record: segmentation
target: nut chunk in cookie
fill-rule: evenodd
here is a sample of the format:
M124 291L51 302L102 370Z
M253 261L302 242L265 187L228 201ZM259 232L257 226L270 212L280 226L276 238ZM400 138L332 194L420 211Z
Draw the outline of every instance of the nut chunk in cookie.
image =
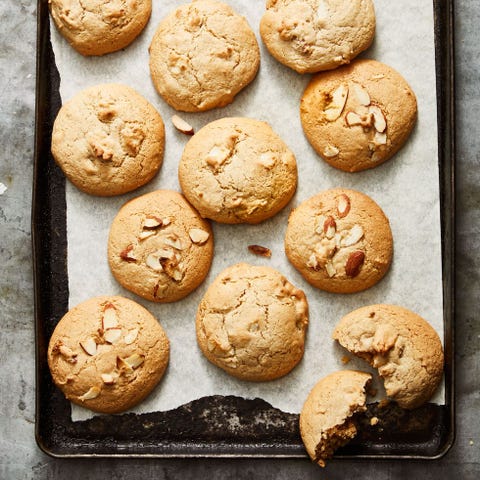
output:
M236 13L229 5L215 0L199 0L179 7L160 22L150 46L150 69L153 83L158 92L169 105L178 110L190 112L204 111L230 104L236 95L254 79L258 71L260 60L260 52L256 38L245 18Z
M48 363L54 382L70 401L97 412L106 413L119 413L133 407L149 394L164 375L169 359L169 341L163 329L158 322L145 308L129 299L118 296L100 296L89 299L69 310L58 323L49 342L48 355Z
M239 263L224 270L209 287L198 308L196 320L197 341L203 353L208 360L231 375L243 380L256 381L272 380L286 375L296 366L303 356L305 338L308 322L308 304L303 292L295 287L279 272L269 267L254 266L244 263Z
M111 226L108 243L108 261L113 275L123 287L150 301L164 303L176 301L185 297L202 283L208 272L213 258L213 234L209 222L201 218L197 211L192 207L180 193L168 190L158 190L133 199L122 207L113 221Z
M378 205L368 196L358 191L337 188L324 191L303 202L290 214L285 240L285 248L288 259L307 281L317 288L334 293L354 293L370 288L382 279L389 269L393 253L393 239L388 219Z
M79 189L89 194L101 196L112 196L126 193L146 184L154 177L162 165L164 152L165 136L164 124L161 116L149 102L132 88L121 84L100 84L81 91L63 105L58 113L53 126L51 150L55 160L69 180Z
M351 370L345 370L332 373L319 381L310 392L303 406L300 416L300 431L303 442L310 458L320 466L325 467L327 459L331 458L337 448L345 445L356 436L357 432L354 415L366 411L366 388L370 385L371 375L363 372Z
M343 317L333 332L333 338L349 351L369 362L373 367L378 369L379 375L383 378L387 395L398 403L400 407L407 409L417 408L429 400L435 392L441 380L443 372L443 350L439 336L427 321L415 313L403 307L379 304L359 308Z

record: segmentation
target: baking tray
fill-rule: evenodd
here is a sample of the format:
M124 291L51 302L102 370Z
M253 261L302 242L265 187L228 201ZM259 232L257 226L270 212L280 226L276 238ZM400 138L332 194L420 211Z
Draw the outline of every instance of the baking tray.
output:
M37 23L37 57L36 118L32 212L32 241L33 251L36 351L36 419L35 434L38 445L47 454L58 457L306 457L298 426L298 415L281 412L260 398L249 400L232 396L212 396L199 399L170 411L140 414L102 415L83 421L72 421L70 404L53 384L47 364L47 345L54 328L68 308L68 295L65 177L54 162L50 152L52 125L61 104L59 92L59 77L50 41L50 31L47 0L38 0ZM370 404L366 413L358 419L360 427L358 436L350 443L337 451L335 458L404 459L434 459L443 456L454 443L455 427L454 349L455 187L454 56L453 0L434 0L436 69L437 86L440 201L442 242L442 275L444 315L445 385L445 405L428 404L414 411L404 411L393 403L381 409L377 403ZM374 416L382 421L372 426L369 419Z

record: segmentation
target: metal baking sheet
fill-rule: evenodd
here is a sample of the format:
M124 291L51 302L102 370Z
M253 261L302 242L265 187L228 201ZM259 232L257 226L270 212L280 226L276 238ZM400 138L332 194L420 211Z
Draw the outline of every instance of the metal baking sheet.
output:
M212 396L199 399L170 411L95 417L84 421L72 421L70 404L53 385L45 358L48 340L56 324L68 307L68 296L65 179L50 155L51 126L61 103L59 92L59 78L50 42L47 1L38 0L37 110L32 221L35 285L36 352L37 384L36 435L38 444L45 452L55 456L151 456L155 457L196 456L244 456L301 457L305 455L298 429L298 415L280 411L261 399L248 400L231 396ZM336 457L400 458L436 458L445 453L453 442L454 429L453 345L454 286L454 195L453 34L452 1L436 0L433 4L435 19L439 165L440 175L444 322L445 372L445 405L429 404L414 412L406 412L393 405L379 410L378 404L371 404L368 411L361 421L362 427L357 438L337 453ZM382 422L372 427L368 419L376 415Z

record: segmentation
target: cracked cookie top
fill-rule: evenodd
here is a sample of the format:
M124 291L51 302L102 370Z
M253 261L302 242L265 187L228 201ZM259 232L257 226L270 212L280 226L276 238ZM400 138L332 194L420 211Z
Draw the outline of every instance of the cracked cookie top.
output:
M350 65L314 76L304 91L300 106L300 113L303 130L309 142L320 156L333 167L349 172L355 172L373 168L391 158L406 142L416 122L417 116L417 101L414 93L403 77L391 67L377 61L361 59L354 62Z
M260 31L263 41L274 58L299 73L312 73L332 69L347 63L371 45L375 32L375 14L372 0L267 0L265 13L260 21Z
M161 116L149 102L133 89L125 85L117 84L101 84L83 90L62 106L54 122L51 148L54 158L67 177L76 187L89 194L103 196L119 195L135 189L149 182L158 171L163 161L165 137L164 126Z
M158 322L145 308L133 301L119 296L99 296L88 300L69 310L58 323L50 339L48 350L48 364L55 383L70 401L95 411L105 413L117 413L122 412L136 405L148 395L164 375L169 359L169 342L164 331Z
M289 373L303 357L305 337L308 323L308 304L303 292L292 285L282 274L271 268L239 263L224 270L209 287L198 308L196 320L197 341L202 351L208 360L231 375L244 380L255 381L273 380Z
M336 449L348 443L358 432L353 418L354 414L366 411L366 388L370 385L371 375L367 373L353 370L345 370L332 373L320 380L310 392L303 406L300 416L299 423L302 440L311 459L322 467L326 466L326 460L332 457Z
M177 301L186 296L201 284L209 270L213 255L213 233L208 222L200 217L195 210L180 193L168 190L159 190L138 197L126 203L119 211L112 223L108 243L108 259L111 271L119 283L127 289L148 300L163 303Z
M333 338L349 351L369 362L373 367L378 369L379 375L383 378L387 395L398 403L402 408L411 409L419 407L430 399L440 383L443 373L443 350L439 336L427 321L412 311L399 306L381 304L363 307L351 312L341 319L333 333Z
M378 205L368 196L358 191L337 188L324 191L303 202L290 215L285 240L285 248L288 259L313 286L329 292L340 293L354 293L370 288L383 278L390 266L393 253L393 239L388 219Z
M168 104L178 110L191 112L202 111L224 106L232 102L236 94L254 79L259 68L260 56L259 48L254 34L244 17L240 16L229 6L215 0L198 0L179 7L161 22L150 45L150 69L153 82L158 92Z
M87 56L98 56L122 49L129 45L142 31L148 22L151 14L152 6L151 0L48 0L51 15L58 30L71 46L80 53Z
M278 213L291 199L296 189L297 181L297 169L295 157L286 145L275 133L267 123L247 118L224 118L208 124L193 136L185 147L179 167L179 180L183 191L188 200L194 205L202 216L223 223L258 223Z

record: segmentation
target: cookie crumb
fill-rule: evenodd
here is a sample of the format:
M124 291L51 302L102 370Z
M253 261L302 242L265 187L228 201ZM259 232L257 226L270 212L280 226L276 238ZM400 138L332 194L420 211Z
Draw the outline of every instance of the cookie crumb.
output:
M258 245L249 245L248 248L249 251L254 254L257 255L269 258L271 258L272 254L271 250L269 248Z
M378 424L379 423L379 419L376 417L372 417L370 420L370 425L372 425L373 426Z
M342 363L343 364L345 365L349 363L351 359L347 356L343 356L341 359Z

